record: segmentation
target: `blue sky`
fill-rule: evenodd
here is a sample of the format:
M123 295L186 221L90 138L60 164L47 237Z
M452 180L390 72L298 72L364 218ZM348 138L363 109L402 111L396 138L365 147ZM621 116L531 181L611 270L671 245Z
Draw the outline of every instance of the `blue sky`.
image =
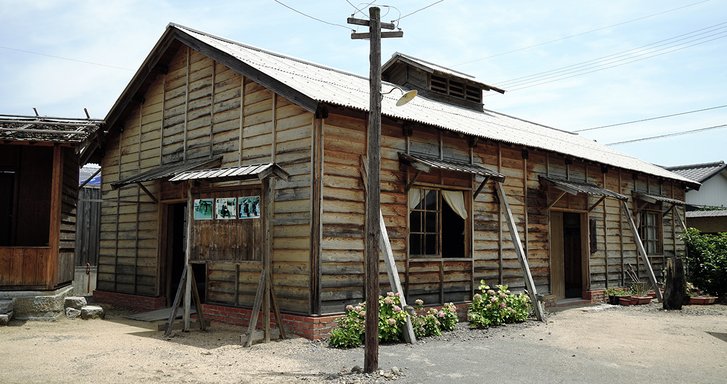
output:
M382 56L385 60L398 51L473 75L480 81L507 89L505 95L487 93L485 103L487 108L565 130L575 130L725 105L727 100L727 1L681 0L540 1L446 0L413 14L404 16L436 1L387 0L377 1L385 21L398 19L405 38L383 40ZM368 41L351 40L345 21L359 7L365 9L355 17L367 18L366 3L342 0L317 1L281 0L285 4L337 26L309 19L271 0L221 1L28 1L0 0L0 114L33 115L33 106L44 116L82 117L86 107L94 118L103 118L170 21L234 40L362 75L368 75ZM698 133L613 146L618 150L662 166L726 160L727 127ZM583 136L607 143L727 124L727 107L709 111L585 132Z

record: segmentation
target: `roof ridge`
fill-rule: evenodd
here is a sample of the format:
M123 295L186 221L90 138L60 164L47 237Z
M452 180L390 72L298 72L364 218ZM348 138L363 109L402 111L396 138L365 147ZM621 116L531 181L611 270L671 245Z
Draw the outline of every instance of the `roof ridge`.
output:
M185 30L234 45L282 58L317 67L321 69L327 70L368 80L368 77L338 69L333 67L313 62L299 58L268 50L251 45L243 43L198 30L176 23L170 22L167 26L181 30Z
M713 167L724 166L726 162L722 161L715 161L717 162L699 163L695 164L681 165L665 167L664 168L668 170L681 170L701 168L708 168Z

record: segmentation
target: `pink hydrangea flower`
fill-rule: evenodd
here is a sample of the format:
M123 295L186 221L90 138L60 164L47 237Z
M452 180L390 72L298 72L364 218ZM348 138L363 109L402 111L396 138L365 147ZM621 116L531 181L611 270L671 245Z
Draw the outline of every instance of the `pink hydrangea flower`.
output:
M392 305L394 301L389 297L388 297L384 299L384 303L387 305Z
M359 305L358 305L353 309L357 312L360 312L362 309L363 308Z
M424 304L424 301L421 299L416 299L415 302L415 304L420 306Z
M494 296L490 298L490 301L493 303L497 301L497 297Z
M500 308L505 308L506 307L506 303L500 303Z
M387 297L392 297L396 295L392 292L387 292Z
M443 318L445 317L445 315L444 311L440 311L437 313L438 317Z
M386 321L388 321L388 324L392 326L396 324L396 320L392 318L390 318Z
M351 311L355 308L353 306L349 304L350 305L348 305L345 307L346 311Z
M487 289L487 294L492 295L496 294L495 293L495 291L491 289L489 289L488 291Z
M401 312L402 309L397 305L394 305L392 309L395 313Z
M359 312L359 314L361 317L365 317L366 316L366 312L367 311L363 310Z

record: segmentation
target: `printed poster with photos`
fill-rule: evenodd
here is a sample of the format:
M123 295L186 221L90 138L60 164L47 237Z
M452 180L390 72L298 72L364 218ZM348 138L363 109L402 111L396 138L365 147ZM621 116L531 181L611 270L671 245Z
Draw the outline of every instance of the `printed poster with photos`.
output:
M236 198L232 197L230 198L217 198L215 202L215 219L236 219Z
M238 210L240 219L247 219L260 218L260 196L245 196L243 197L238 197Z
M209 198L204 199L195 199L193 205L193 216L194 220L212 220L213 216L213 199Z

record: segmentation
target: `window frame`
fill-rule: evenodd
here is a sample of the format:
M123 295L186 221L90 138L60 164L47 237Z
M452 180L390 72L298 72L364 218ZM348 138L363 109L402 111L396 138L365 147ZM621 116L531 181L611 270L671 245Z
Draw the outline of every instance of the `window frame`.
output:
M428 232L425 227L426 222L422 221L420 225L421 231L412 231L412 214L415 212L434 212L425 208L415 208L408 209L407 222L407 257L412 260L472 260L472 248L471 243L472 233L472 211L471 190L454 187L425 185L413 185L411 189L418 189L424 191L436 191L436 232ZM448 204L444 199L442 191L454 191L463 193L464 204L467 212L467 219L462 219L464 222L463 245L463 255L459 256L449 257L443 256L443 210L444 204ZM426 236L432 234L436 235L435 254L429 254L423 253L417 254L412 254L412 235ZM427 193L423 193L420 197L420 201L424 200ZM422 243L421 249L426 249L426 244ZM407 195L407 207L409 207L409 195Z
M660 209L654 208L647 209L644 209L639 212L639 234L646 253L650 256L663 254L663 213ZM649 235L649 229L653 229L655 239ZM648 220L649 216L653 218L654 223L650 225Z

